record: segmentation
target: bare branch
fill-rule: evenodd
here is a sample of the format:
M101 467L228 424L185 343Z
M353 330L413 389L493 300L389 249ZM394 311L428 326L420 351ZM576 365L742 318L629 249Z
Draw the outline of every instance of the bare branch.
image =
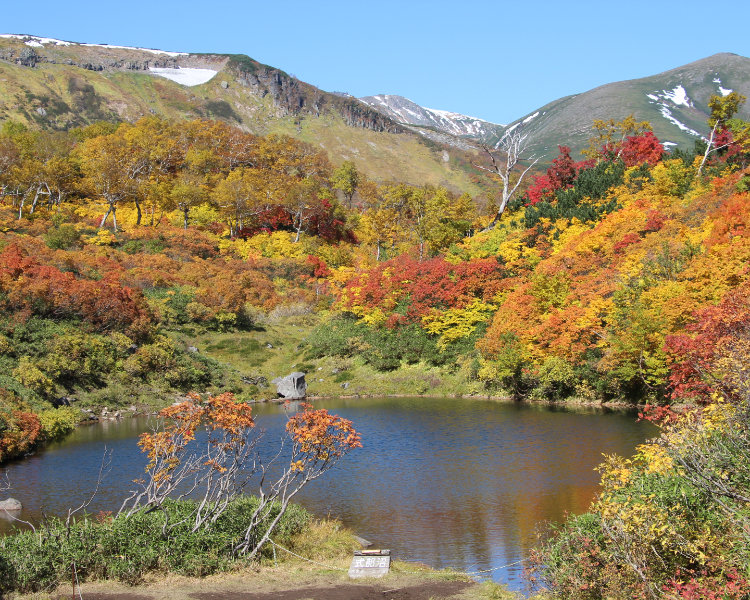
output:
M514 184L511 186L511 173L522 158L522 154L526 148L528 136L523 131L523 122L506 131L493 150L486 145L480 146L489 159L491 167L475 164L475 167L498 176L502 183L502 198L496 214L488 227L489 230L498 222L527 174L540 159L531 155L526 160L532 162L520 174ZM506 156L504 162L498 161L495 155L495 150Z

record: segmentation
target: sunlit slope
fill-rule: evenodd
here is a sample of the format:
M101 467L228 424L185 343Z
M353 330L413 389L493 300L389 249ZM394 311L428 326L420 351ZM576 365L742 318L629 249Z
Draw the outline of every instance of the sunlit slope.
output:
M282 72L242 56L210 55L161 55L138 49L94 48L80 45L60 46L48 43L41 47L29 47L23 40L0 38L0 120L12 119L34 127L62 130L85 125L100 120L133 120L153 114L172 119L212 118L222 120L257 134L282 133L299 138L325 149L335 164L352 159L367 176L378 181L401 181L419 184L444 185L458 192L480 193L480 189L472 180L476 176L464 151L443 147L406 130L354 99L341 98L321 91ZM155 65L185 72L213 69L217 74L207 82L196 85L182 85L151 72Z
M576 155L587 146L593 120L623 119L632 113L637 120L650 121L656 136L670 146L691 149L697 139L708 134L707 120L709 112L708 101L712 95L734 91L750 97L750 59L734 54L722 53L653 76L603 85L587 92L558 99L530 113L509 126L523 122L529 137L529 148L532 153L549 158L556 156L558 144L568 144ZM740 118L750 118L750 108L746 105L739 113Z

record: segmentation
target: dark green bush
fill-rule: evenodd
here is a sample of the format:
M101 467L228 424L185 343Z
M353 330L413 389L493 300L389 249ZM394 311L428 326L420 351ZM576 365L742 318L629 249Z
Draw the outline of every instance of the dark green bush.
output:
M81 235L79 231L71 224L61 224L60 226L51 228L44 237L45 243L49 248L54 249L66 250L79 247Z
M129 517L94 519L87 517L73 523L68 534L63 520L51 518L39 533L22 532L0 539L0 592L32 592L52 588L70 577L71 564L75 563L79 578L83 580L96 578L113 579L132 584L140 582L146 573L156 571L168 572L197 577L204 576L227 569L236 559L231 551L245 532L246 524L258 501L255 497L242 497L233 501L227 510L210 528L191 532L193 503L189 501L171 501L165 504L163 511L142 512ZM276 528L272 538L282 545L289 545L293 537L303 531L310 521L310 514L299 506L290 505ZM163 533L164 520L178 525ZM278 514L280 505L275 505L266 524Z

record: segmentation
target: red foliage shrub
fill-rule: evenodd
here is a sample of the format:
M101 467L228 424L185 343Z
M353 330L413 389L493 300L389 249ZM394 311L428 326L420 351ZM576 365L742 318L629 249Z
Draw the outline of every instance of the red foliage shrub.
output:
M697 321L688 328L688 333L678 335L666 336L665 349L672 357L670 383L673 389L673 397L678 398L696 397L705 402L709 402L712 390L720 389L730 396L736 392L731 386L724 386L715 376L718 361L729 352L744 352L750 339L750 282L745 282L734 290L730 291L718 305L698 311L696 315Z
M62 272L58 268L40 264L37 260L28 256L15 244L10 244L0 255L0 291L3 295L0 304L5 310L53 318L79 318L89 323L99 330L134 330L137 338L152 319L141 292L121 285L116 275L109 274L99 281L79 279L69 272Z
M644 133L636 136L628 136L622 144L620 152L620 156L627 167L637 166L644 163L655 165L661 160L664 153L664 148L657 138L650 130Z
M465 307L477 298L486 301L491 301L500 289L505 273L503 266L496 259L485 259L453 264L440 257L424 261L403 256L383 263L351 280L344 289L342 304L344 310L357 306L372 309L378 308L388 315L392 313L403 315L403 319L396 319L388 322L417 322L432 309L444 309Z
M552 162L545 175L534 177L533 182L527 191L527 197L531 206L543 200L548 201L554 200L556 190L572 187L580 171L593 166L595 161L587 161L575 162L570 155L570 148L566 146L558 146L560 153Z
M0 439L0 462L23 454L31 450L37 441L41 433L41 423L38 416L30 412L15 410L7 423ZM5 420L1 414L0 420Z

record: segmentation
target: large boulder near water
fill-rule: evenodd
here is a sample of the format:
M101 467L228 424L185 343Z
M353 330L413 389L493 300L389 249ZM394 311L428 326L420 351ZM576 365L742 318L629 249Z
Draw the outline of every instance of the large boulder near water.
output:
M12 498L8 498L8 499L0 501L0 511L18 511L22 510L22 505L20 501L16 499Z
M306 388L305 373L301 372L294 372L284 377L279 377L272 380L272 383L276 385L278 396L285 399L301 399L306 397Z

